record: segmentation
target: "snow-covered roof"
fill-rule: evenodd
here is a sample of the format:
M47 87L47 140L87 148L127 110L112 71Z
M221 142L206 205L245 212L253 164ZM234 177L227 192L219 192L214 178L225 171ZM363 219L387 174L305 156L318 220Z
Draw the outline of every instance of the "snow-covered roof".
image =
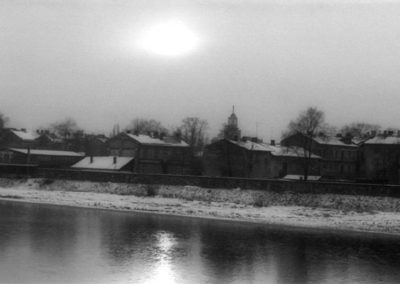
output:
M375 137L370 139L363 143L366 144L370 144L368 145L377 144L400 144L400 137L392 136L377 136Z
M317 137L313 138L317 143L322 144L338 146L357 147L357 145L353 144L349 144L342 141L343 138L342 137L338 137L331 136L327 137Z
M272 150L271 145L267 144L267 143L247 141L239 141L229 140L230 142L248 150L252 151L256 151L271 152Z
M368 138L358 137L353 137L352 139L352 143L357 144L355 145L360 145L364 143L364 142L368 140Z
M63 139L55 134L53 133L43 133L38 137L44 137L48 138L51 142L58 143L62 143L63 141Z
M265 143L261 142L243 141L237 141L229 140L230 142L248 150L252 151L256 151L269 152L274 156L298 157L303 157L305 156L304 149L300 147L288 147L280 145L272 145ZM312 153L311 158L321 158L321 157L313 154ZM308 152L306 151L307 156L308 156Z
M83 157L84 155L83 153L79 153L70 151L52 150L31 149L30 149L30 154L33 155L39 155L58 156L62 156L79 157ZM28 154L28 149L13 148L9 148L9 150L20 153L24 154Z
M125 133L127 136L133 139L142 144L158 145L163 146L169 146L184 147L188 147L188 144L182 140L178 141L167 140L169 141L162 140L158 138L154 138L147 135L143 135L143 134L136 135L128 133Z
M284 176L283 179L290 180L300 180L304 179L304 175L300 175L291 174ZM312 181L317 181L321 179L321 176L317 176L309 175L307 176L307 180Z
M25 140L35 140L38 136L35 132L31 131L23 130L11 129L11 132L15 135L19 137L20 139Z
M114 157L112 156L95 156L94 155L92 163L91 161L91 157L86 157L72 166L72 168L90 169L107 170L119 170L122 168L134 159L133 157L116 157L116 162L114 165Z
M310 152L303 149L305 148L297 147L287 147L279 145L275 146L270 146L274 148L274 150L270 153L275 156L292 157L302 157L300 158L308 157L309 153ZM321 159L321 157L317 155L313 154L311 154L311 158L320 159Z

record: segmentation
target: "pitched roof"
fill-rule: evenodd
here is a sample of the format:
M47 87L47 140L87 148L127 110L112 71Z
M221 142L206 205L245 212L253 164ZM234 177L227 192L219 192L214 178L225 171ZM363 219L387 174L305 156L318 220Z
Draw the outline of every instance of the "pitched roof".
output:
M367 144L371 145L376 144L374 145L381 144L386 144L384 145L391 144L400 144L400 137L392 136L376 136L364 142L364 144Z
M79 157L83 157L84 155L83 153L79 153L70 151L52 150L31 149L30 149L30 154L33 155L37 155L56 156L62 156ZM9 148L9 150L20 153L24 154L28 154L28 149L13 148Z
M91 161L91 157L86 157L80 161L70 167L74 168L78 168L106 170L119 170L122 168L134 159L133 157L116 157L116 162L114 165L114 157L112 156L95 156L94 155L92 163Z
M15 135L21 139L24 140L35 140L38 136L35 132L31 131L13 129L9 130Z
M141 144L155 145L164 146L169 146L184 147L188 147L188 144L182 140L178 141L174 141L170 140L166 141L158 138L154 138L147 135L143 135L143 134L136 135L128 133L124 133L124 134L140 143Z
M323 137L317 137L313 138L313 140L320 144L330 145L339 146L356 147L358 146L352 143L351 144L343 142L342 139L343 139L342 137L338 137L330 136L329 137L325 136Z
M291 157L302 157L300 158L308 157L309 153L310 152L301 147L297 147L293 146L291 147L287 147L279 145L275 146L270 146L276 148L270 153L274 156ZM310 158L321 159L321 157L317 155L313 154L311 154Z
M269 152L274 156L297 157L305 157L305 151L308 156L308 152L303 149L305 148L297 147L288 147L280 145L272 145L265 143L261 142L243 141L239 141L227 140L230 142L238 146L246 149L250 151L254 151ZM311 158L316 158L318 159L322 157L313 154L312 153Z

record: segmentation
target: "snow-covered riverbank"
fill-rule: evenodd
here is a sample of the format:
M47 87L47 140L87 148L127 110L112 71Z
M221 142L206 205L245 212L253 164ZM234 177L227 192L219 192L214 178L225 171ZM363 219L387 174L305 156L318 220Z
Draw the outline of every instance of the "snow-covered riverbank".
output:
M344 196L340 195L320 195L285 193L277 193L243 190L208 189L186 186L157 186L124 184L45 180L39 179L18 180L0 179L0 199L18 201L116 210L150 212L165 214L246 221L275 225L282 225L308 228L385 233L400 235L400 200L395 198Z

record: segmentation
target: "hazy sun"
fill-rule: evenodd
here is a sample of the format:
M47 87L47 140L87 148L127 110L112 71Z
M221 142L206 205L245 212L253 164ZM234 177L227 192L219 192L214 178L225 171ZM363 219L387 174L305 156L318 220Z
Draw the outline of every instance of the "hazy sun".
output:
M198 44L198 38L183 22L176 20L171 20L151 27L142 33L139 39L139 45L146 51L160 55L167 56L177 56L186 54L195 49Z

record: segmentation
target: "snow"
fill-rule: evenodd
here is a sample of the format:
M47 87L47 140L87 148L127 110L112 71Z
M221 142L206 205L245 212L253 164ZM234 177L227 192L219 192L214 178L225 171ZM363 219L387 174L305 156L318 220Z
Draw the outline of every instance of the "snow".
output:
M84 155L85 154L70 151L50 150L30 149L30 154L33 155L40 155L59 156L64 156L83 157ZM8 149L15 152L23 153L24 154L28 154L28 149L10 148Z
M377 136L375 137L370 139L365 142L364 144L400 144L400 137L390 136L385 137L381 136Z
M10 131L14 134L20 138L20 139L25 140L35 140L38 136L37 134L31 131L15 130L14 129Z
M317 142L317 143L322 144L338 146L356 147L358 146L354 144L348 144L343 142L340 137L316 137L312 139Z
M188 147L188 144L182 140L174 142L168 142L157 138L149 137L151 136L141 134L137 135L126 133L127 136L133 139L142 144L149 144L154 145L169 146Z
M298 147L294 147L276 146L271 146L275 149L270 153L275 156L292 157L302 157L300 158L308 157L309 155L309 151L305 151L304 148ZM313 154L311 154L310 158L321 159L321 157L317 155Z
M296 227L342 231L358 231L391 234L400 236L400 200L393 198L328 195L319 195L302 194L296 197L292 194L272 193L250 190L244 190L207 189L191 186L160 186L129 184L101 183L72 181L31 179L21 181L4 179L0 179L0 199L6 200L106 209L126 211L135 211L174 215L254 222L262 224L291 226ZM267 207L255 207L253 202L264 193L270 203ZM366 206L364 210L343 210L335 207L344 205L351 209ZM157 195L153 197L145 197L149 189L156 190ZM382 210L370 210L368 206L375 209L382 205ZM298 203L302 197L308 205ZM311 200L319 202L317 207ZM341 202L335 203L335 198Z
M93 169L114 170L119 170L122 168L134 159L135 158L129 157L115 157L116 158L116 162L114 165L114 158L113 156L94 156L92 157L93 161L91 163L91 157L86 157L72 166L72 168L89 169Z
M275 156L294 157L299 157L303 158L305 156L304 153L305 151L307 156L308 158L308 151L306 151L303 148L299 147L289 147L278 145L272 145L265 143L261 142L243 141L238 141L228 140L232 143L238 146L246 149L252 151L256 151L269 152L273 155ZM322 157L312 154L311 157L312 158L320 159Z

